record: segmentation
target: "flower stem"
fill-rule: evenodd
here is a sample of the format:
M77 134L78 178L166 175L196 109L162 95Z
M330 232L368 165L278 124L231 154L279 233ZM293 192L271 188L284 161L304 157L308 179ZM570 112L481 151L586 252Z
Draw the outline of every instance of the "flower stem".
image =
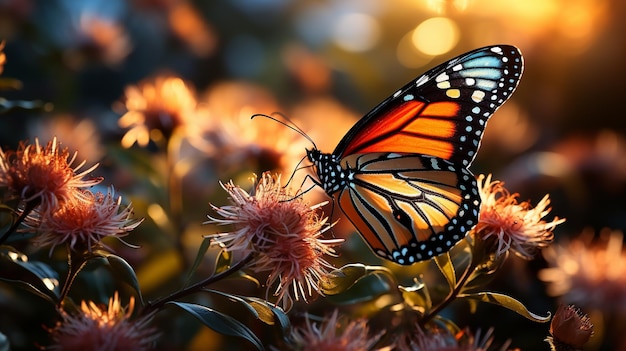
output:
M63 285L61 292L59 296L58 307L61 307L65 298L69 292L70 289L75 279L79 272L80 272L87 262L87 260L84 255L80 254L80 256L72 250L68 244L67 248L68 252L68 273Z
M167 152L167 164L168 170L167 172L169 213L175 230L174 244L183 264L183 270L188 270L190 265L185 254L183 239L183 235L185 227L183 219L183 186L182 179L183 175L177 169L177 164L180 160L180 151L183 138L177 130L174 130L166 144Z
M8 238L11 234L15 232L18 227L31 212L38 206L40 202L39 198L36 200L26 202L25 207L21 214L8 230L0 237L0 245L2 245Z
M478 265L472 257L471 263L464 272L462 277L458 280L456 286L452 289L448 295L441 303L424 315L422 319L419 322L420 327L422 328L452 302L459 294Z
M218 274L209 277L194 284L175 292L168 296L155 301L156 302L148 302L144 307L140 314L149 314L160 308L167 303L189 295L198 292L206 286L222 279L241 269L252 260L253 256L254 255L250 254L226 270Z

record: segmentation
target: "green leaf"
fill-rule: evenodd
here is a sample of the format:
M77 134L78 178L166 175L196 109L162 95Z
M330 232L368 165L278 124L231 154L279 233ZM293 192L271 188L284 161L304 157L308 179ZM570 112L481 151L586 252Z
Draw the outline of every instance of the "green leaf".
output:
M39 288L32 284L26 282L20 279L9 279L4 277L0 277L0 281L3 281L15 286L21 288L34 294L44 299L53 304L57 303L58 298L50 296L49 290L44 290Z
M134 270L130 264L122 258L116 255L110 255L106 257L106 258L114 274L118 276L127 283L137 292L137 296L141 304L144 305L144 302L139 283L138 279Z
M291 325L289 319L287 315L281 308L274 305L270 303L265 300L254 297L242 297L242 299L246 300L252 308L256 310L259 316L259 319L267 324L272 325L278 325L283 333L288 333Z
M208 249L211 245L211 240L208 238L204 238L199 248L194 261L189 271L189 272L188 276L186 280L186 284L189 284L191 280L193 275L202 262L205 256Z
M283 334L283 335L287 335L291 329L291 325L290 320L287 314L280 308L276 306L270 304L270 307L275 317L275 319L280 327Z
M229 269L230 266L232 262L232 255L229 251L225 250L221 250L217 258L215 268L215 273L218 274Z
M335 270L323 278L320 282L319 286L323 294L328 295L335 295L347 290L355 284L359 280L369 273L366 266L361 264L349 264Z
M457 283L456 282L456 273L449 252L445 253L435 257L434 260L442 274L445 278L451 290L455 288Z
M522 303L511 297L506 295L492 292L478 292L480 293L464 294L459 294L457 298L466 298L494 304L507 308L535 322L548 322L551 317L550 311L546 317L540 316L529 311L527 309Z
M34 261L29 261L25 262L15 261L14 263L18 265L33 274L43 282L49 290L58 292L58 277L57 273L53 270L46 264L42 262ZM57 283L53 282L57 280Z
M99 258L101 257L106 259L110 267L113 274L128 284L137 292L137 296L139 300L142 305L145 304L143 298L136 273L130 264L125 260L121 257L109 252L101 250L97 250L92 252L92 257L89 259L95 258Z
M274 325L277 323L284 328L288 328L290 323L288 318L283 310L277 307L265 300L254 297L240 296L231 294L216 290L208 289L204 289L206 291L224 296L233 301L242 304L256 318L269 325Z
M495 272L498 272L505 262L508 254L508 253L499 257L491 257L474 270L465 284L462 289L460 293L468 293L472 291L480 290L492 281L493 281L496 276Z
M263 320L263 317L261 317L262 311L260 315L258 310L251 306L251 304L246 301L243 297L231 294L217 290L209 289L202 289L205 291L213 293L224 296L233 301L239 303L245 307L256 319ZM266 324L273 325L273 320ZM271 310L270 313L271 316Z
M27 256L5 245L0 251L0 280L12 283L52 302L58 301L59 295L59 279L58 274L45 263L36 261L29 261Z
M265 350L261 342L258 338L247 326L235 319L222 313L207 307L196 304L173 301L167 304L172 304L188 312L206 326L215 331L221 334L243 338L251 343L259 350Z
M388 280L384 279L381 274L373 274L371 273L364 276L353 284L349 289L340 294L326 297L328 300L335 304L342 305L351 305L359 303L369 302L385 294L389 293L396 288L395 285L390 285Z
M246 273L241 270L240 270L234 273L233 276L236 277L248 280L249 281L256 285L257 287L261 287L262 285L258 279L257 279L253 276Z
M480 302L478 300L468 299L467 301L469 305L469 309L471 314L475 314L477 312L478 306Z
M265 323L269 325L276 325L275 316L272 306L267 301L259 299L255 299L250 297L241 297L241 299L249 309L254 310L254 313L258 319Z
M409 306L416 307L421 307L423 313L424 312L429 311L432 307L432 302L427 286L422 282L421 278L415 278L415 285L408 287L399 286L398 288L401 293L404 300Z

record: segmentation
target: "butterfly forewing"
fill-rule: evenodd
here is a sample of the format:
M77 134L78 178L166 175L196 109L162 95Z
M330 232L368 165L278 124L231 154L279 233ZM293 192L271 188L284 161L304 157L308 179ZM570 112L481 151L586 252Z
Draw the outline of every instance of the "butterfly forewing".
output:
M456 167L448 161L438 158L426 156L382 153L371 153L351 156L342 159L342 164L353 172L353 178L348 187L334 194L336 201L376 254L401 264L411 264L442 253L450 249L477 221L479 200L474 177L462 167Z
M468 167L475 156L488 119L510 96L517 86L523 69L523 59L518 49L512 46L501 45L482 48L465 54L436 67L403 87L361 119L346 135L338 145L333 154L344 157L353 154L373 152L401 152L437 156Z

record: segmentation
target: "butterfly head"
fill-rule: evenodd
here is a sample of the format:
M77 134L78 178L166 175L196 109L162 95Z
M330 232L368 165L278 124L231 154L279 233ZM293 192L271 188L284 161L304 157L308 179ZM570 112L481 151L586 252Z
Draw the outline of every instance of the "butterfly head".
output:
M328 153L323 153L316 148L311 149L307 149L307 158L312 164L318 176L319 183L328 194L331 195L345 186L349 176L349 171L343 168L336 156L336 155Z

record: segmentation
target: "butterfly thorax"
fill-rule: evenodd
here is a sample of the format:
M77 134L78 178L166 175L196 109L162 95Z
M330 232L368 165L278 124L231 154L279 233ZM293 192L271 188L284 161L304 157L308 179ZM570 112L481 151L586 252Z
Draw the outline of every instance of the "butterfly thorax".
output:
M331 195L346 186L347 182L352 178L353 172L348 168L343 168L339 160L336 155L328 153L323 153L316 149L307 150L307 156L309 160L313 165L317 173L320 184L327 194Z

